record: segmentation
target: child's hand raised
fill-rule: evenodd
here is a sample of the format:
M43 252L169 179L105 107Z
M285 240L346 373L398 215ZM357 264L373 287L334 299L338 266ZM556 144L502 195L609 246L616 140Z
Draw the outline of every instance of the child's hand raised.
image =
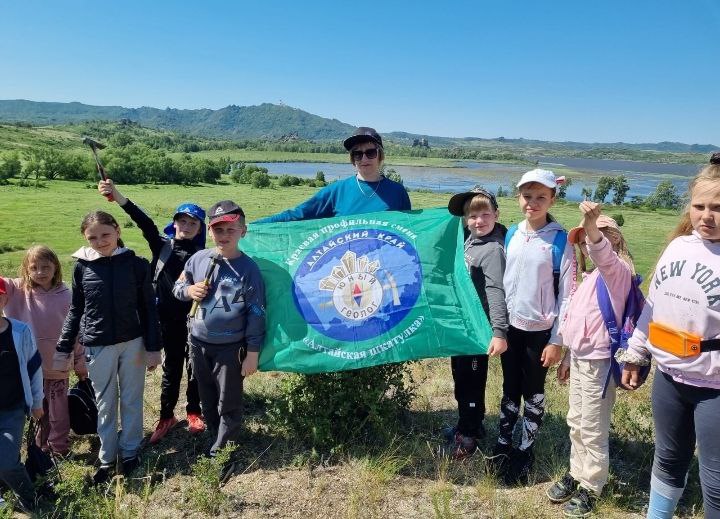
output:
M581 202L579 206L580 210L583 215L582 226L585 227L587 223L596 222L601 213L601 204L594 202L586 200L586 201Z
M602 235L597 226L597 221L601 213L601 206L599 203L588 201L587 200L580 203L579 207L581 212L583 215L581 223L588 237L592 243L599 243L602 239Z
M114 184L112 180L108 178L107 180L101 180L98 184L98 189L99 193L107 198L109 194L112 199L122 206L127 202L127 198L120 193Z

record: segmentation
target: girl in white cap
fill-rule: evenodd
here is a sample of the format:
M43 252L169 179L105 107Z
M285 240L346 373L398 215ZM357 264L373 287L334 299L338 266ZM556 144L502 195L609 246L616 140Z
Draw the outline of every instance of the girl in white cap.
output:
M545 411L544 383L548 368L560 360L562 351L558 328L566 309L567 301L574 284L576 270L573 249L567 242L567 232L547 212L555 201L556 186L565 179L556 177L552 171L535 169L524 174L517 186L519 190L519 205L525 219L509 229L506 241L507 264L503 280L510 324L507 336L508 348L501 358L504 379L499 422L499 436L491 459L493 468L499 472L506 484L526 483L534 461L533 445ZM521 399L524 399L521 442L516 452L512 448L513 431L519 416Z

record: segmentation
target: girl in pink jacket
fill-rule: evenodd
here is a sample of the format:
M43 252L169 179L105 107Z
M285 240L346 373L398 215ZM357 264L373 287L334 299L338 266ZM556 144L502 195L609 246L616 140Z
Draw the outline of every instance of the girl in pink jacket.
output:
M642 382L638 374L641 365L648 365L651 354L658 366L653 379L652 404L655 439L648 518L671 518L685 487L688 471L697 448L705 518L720 518L720 368L720 154L715 154L708 165L691 182L689 187L690 203L670 243L660 257L650 283L647 302L628 345L622 377L623 387L635 390Z
M561 324L559 332L568 350L558 370L558 379L562 382L570 380L568 422L571 443L570 470L546 491L548 498L556 504L570 500L563 509L566 517L586 517L594 510L597 499L608 479L609 463L609 435L610 417L615 398L614 376L610 379L604 395L605 386L611 366L611 340L598 301L597 278L605 282L617 323L622 322L626 298L631 287L634 268L626 243L615 220L601 214L600 205L586 200L579 205L583 215L581 226L570 231L567 241L578 246L580 253L580 264L584 279L571 298L565 320ZM592 272L586 273L586 260L589 256L596 268Z
M70 305L71 293L69 289L62 281L61 265L55 253L47 247L39 245L30 248L25 255L20 268L20 277L16 279L6 279L7 292L9 300L5 309L6 316L25 322L30 326L42 359L42 365L45 414L41 420L36 443L44 450L64 455L69 452L70 444L69 440L70 422L68 411L68 397L69 371L72 367L79 378L88 377L83 348L78 342L75 346L72 365L65 370L53 370L53 357L61 330Z

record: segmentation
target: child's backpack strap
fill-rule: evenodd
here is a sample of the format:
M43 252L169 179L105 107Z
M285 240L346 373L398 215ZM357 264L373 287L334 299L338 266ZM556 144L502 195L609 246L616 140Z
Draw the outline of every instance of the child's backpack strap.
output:
M172 253L174 239L165 240L159 254L156 264L152 282L154 288L156 288L159 276L170 257Z
M614 377L617 386L621 387L620 383L623 367L615 358L617 351L628 347L628 340L631 336L642 311L645 300L640 288L643 278L639 275L634 275L631 280L631 285L625 300L625 307L620 325L617 323L606 284L600 275L597 280L596 287L598 304L610 337L610 343L611 365L603 389L602 397L604 398L610 381L610 377ZM648 376L650 369L649 365L641 368L639 375L643 380Z
M552 246L553 277L553 287L556 300L559 294L559 287L561 268L562 261L567 241L567 232L564 230L559 230L556 234Z
M518 224L513 224L506 232L504 242L504 247L506 251L511 240L518 228Z
M610 346L611 364L603 389L602 397L605 398L606 393L610 378L619 367L617 361L615 361L614 356L620 345L620 332L612 305L607 287L602 276L598 276L596 283L597 302L610 338Z

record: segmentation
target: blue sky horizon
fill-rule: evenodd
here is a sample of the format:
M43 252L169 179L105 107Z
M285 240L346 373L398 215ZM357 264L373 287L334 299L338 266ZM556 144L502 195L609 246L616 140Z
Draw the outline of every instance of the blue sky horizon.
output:
M720 42L717 38L720 16L719 0L605 2L595 5L560 0L544 3L527 0L502 2L465 1L364 4L319 1L310 3L269 1L262 4L210 1L197 6L161 1L146 4L135 0L106 5L80 0L52 2L0 2L0 98L140 107L192 109L279 103L355 125L370 125L382 132L398 131L446 137L519 138L557 141L645 143L665 141L720 145L720 95Z

